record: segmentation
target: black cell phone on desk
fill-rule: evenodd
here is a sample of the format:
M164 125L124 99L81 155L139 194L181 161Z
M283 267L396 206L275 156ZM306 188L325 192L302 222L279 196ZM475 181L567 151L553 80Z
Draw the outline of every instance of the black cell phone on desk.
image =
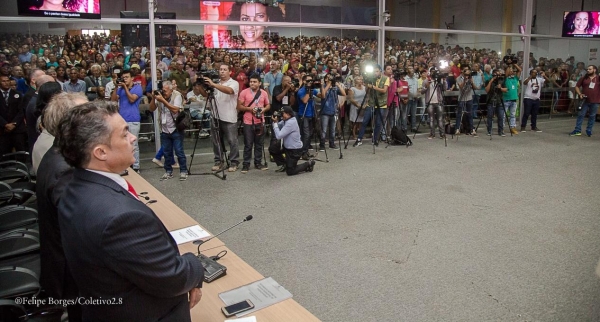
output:
M249 300L245 300L240 302L232 304L228 306L223 307L222 310L223 314L227 317L230 317L237 314L254 308L254 304Z

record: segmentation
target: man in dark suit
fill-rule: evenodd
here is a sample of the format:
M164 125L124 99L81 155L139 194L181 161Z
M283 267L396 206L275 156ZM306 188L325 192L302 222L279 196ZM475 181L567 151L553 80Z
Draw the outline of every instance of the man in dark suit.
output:
M57 206L60 201L67 184L72 178L73 168L67 164L59 151L56 139L54 145L44 155L39 165L36 183L36 191L38 210L40 241L40 264L41 270L40 283L47 295L56 299L72 299L78 297L78 290L71 274L67 267L61 240L61 234L58 219ZM44 121L45 129L51 135L56 137L59 123L68 110L87 101L82 95L73 93L59 93L49 103L44 114ZM67 309L70 322L81 321L81 305L68 305Z
M24 113L21 107L21 103L23 96L10 88L10 78L4 75L0 75L0 155L12 152L13 147L17 151L27 151L26 144L26 129L24 121Z
M58 207L59 224L67 263L79 289L80 296L95 299L116 299L116 305L82 305L83 321L191 321L189 310L200 301L204 268L197 257L189 252L180 256L176 243L157 216L143 203L139 201L133 187L118 174L134 162L134 142L137 138L128 131L128 125L120 115L116 103L96 101L78 106L70 110L61 122L58 140L61 152L67 163L75 168L72 179L67 186Z
M86 85L86 95L89 101L93 101L98 97L98 93L101 87L105 87L111 81L105 77L101 77L101 65L95 64L91 66L90 70L92 74L91 76L87 76L84 80Z

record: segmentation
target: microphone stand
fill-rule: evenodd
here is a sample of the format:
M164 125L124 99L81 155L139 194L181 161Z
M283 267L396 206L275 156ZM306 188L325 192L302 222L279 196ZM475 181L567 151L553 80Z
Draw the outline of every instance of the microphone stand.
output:
M247 221L249 221L253 219L253 216L251 215L246 216L243 220L232 226L224 230L217 234L212 236L204 241L200 239L198 240L193 241L193 245L194 244L198 245L198 253L200 253L199 248L202 245L226 232L239 225Z

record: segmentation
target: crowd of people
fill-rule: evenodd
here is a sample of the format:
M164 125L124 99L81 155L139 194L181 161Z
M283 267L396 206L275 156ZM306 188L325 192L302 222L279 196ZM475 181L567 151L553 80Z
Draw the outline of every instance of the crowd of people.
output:
M311 150L340 149L335 140L347 122L356 147L362 145L368 128L372 127L371 141L375 146L395 132L418 131L417 106L427 106L431 139L448 134L443 117L446 113L444 91L456 91L457 119L451 134L477 136L472 120L484 95L487 99L487 134L492 136L494 114L498 119L497 135L504 136L505 113L512 134L519 134L516 116L519 88L525 92L520 130L524 131L531 116L531 131L541 132L536 123L543 86L571 87L582 103L572 136L581 135L584 115L591 111L585 134L591 136L600 96L597 67L575 63L573 56L566 60L529 57L531 70L522 71L522 53L501 58L492 50L455 47L391 40L386 45L384 65L376 64L376 41L317 37L275 38L267 41L278 45L276 50L243 52L203 48L203 38L189 35L177 41L176 46L158 48L156 55L161 87L151 80L151 53L145 48L123 48L118 37L88 36L6 35L0 35L0 126L0 153L31 150L34 169L38 171L37 188L40 234L41 285L47 295L57 299L91 298L120 299L119 305L67 305L69 321L144 320L190 321L190 311L200 300L204 269L194 253L179 254L176 244L155 214L139 200L139 195L123 176L129 168L139 172L140 102L147 98L150 111L157 111L162 147L154 161L165 156L163 181L173 178L174 167L179 169L182 182L188 178L187 160L183 148L185 104L203 124L207 112L215 164L211 170L247 173L253 163L256 170L266 170L264 142L268 121L272 131L269 153L281 171L291 175L313 171L315 164ZM244 140L243 157L239 156L238 141L240 126Z
M343 126L349 122L349 136L359 147L368 128L374 129L373 143L388 139L393 126L405 132L416 132L421 120L416 108L428 106L425 117L430 129L429 139L436 137L436 125L441 138L449 132L442 128L449 111L445 105L455 105L456 121L451 133L477 135L472 122L483 102L487 102L487 134L491 136L493 116L498 116L498 134L504 136L504 116L508 113L510 133L519 133L515 115L521 86L526 91L520 130L525 130L527 119L531 115L531 130L540 131L536 123L542 88L553 88L553 104L570 97L569 111L575 110L575 99L584 97L562 88L574 88L587 74L586 66L571 56L566 59L536 57L532 52L528 58L530 70L522 72L523 52L500 57L495 50L443 45L411 41L389 40L385 43L384 65L377 65L377 40L302 36L290 38L274 36L264 40L262 49L244 50L205 48L204 36L182 35L173 46L156 48L156 68L162 91L153 93L150 52L147 47L124 47L118 36L94 35L67 36L4 34L0 37L0 77L8 77L2 86L11 88L12 98L20 95L19 107L4 116L6 125L1 136L3 152L13 149L31 149L42 128L34 120L44 109L29 100L40 92L35 80L42 75L50 76L64 92L81 92L90 100L110 100L119 102L120 111L134 136L138 137L141 121L139 106L142 100L148 100L152 111L159 109L162 148L153 161L166 169L164 179L172 178L173 168L180 168L180 181L187 178L182 136L175 130L178 117L184 106L190 103L192 116L201 120L212 119L213 126L205 124L202 135L207 136L210 126L215 148L215 171L249 171L251 161L257 169L265 170L260 153L264 147L265 124L270 123L271 113L289 105L296 114L302 146L301 158L311 159L310 149L338 149L334 139L341 135ZM240 165L238 153L238 126L244 136L244 156ZM203 109L206 99L213 90L218 109ZM139 149L136 142L136 160L132 165L133 171L139 171ZM221 136L230 147L230 156L224 156ZM318 148L310 143L313 135L317 136ZM32 117L24 122L28 104ZM365 73L367 66L375 67L372 73ZM274 153L277 140L268 146ZM592 103L590 112L597 110ZM442 96L442 92L455 94Z

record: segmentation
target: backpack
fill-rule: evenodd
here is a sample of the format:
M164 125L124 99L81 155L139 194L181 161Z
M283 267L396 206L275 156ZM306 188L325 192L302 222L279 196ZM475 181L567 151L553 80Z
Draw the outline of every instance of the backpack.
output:
M394 126L391 131L391 137L392 141L391 144L394 145L406 145L407 147L413 145L412 141L410 139L406 134L405 132L401 130L396 126Z
M452 135L456 134L455 133L455 124L451 123L452 122L447 122L445 125L445 134Z

